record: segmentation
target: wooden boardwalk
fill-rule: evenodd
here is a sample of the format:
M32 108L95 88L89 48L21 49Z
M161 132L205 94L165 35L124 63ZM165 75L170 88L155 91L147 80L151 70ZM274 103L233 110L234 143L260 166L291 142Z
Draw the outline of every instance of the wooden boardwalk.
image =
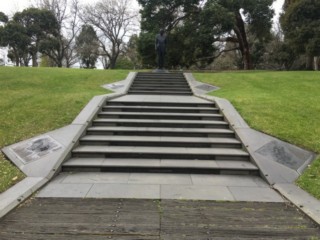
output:
M231 239L320 239L320 229L312 222L293 207L282 203L257 203L235 202L189 201L165 200L158 201L150 200L88 199L34 199L30 200L4 218L0 220L0 240L24 240L28 239L33 240L43 239L50 240L74 240L98 240L107 239L130 240L174 240L187 239L194 240Z

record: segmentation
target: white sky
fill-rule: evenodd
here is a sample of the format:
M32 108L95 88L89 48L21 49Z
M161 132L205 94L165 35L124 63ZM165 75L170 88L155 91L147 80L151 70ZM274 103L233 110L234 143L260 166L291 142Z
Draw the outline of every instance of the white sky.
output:
M10 16L14 14L15 12L23 10L25 8L26 8L31 5L32 2L35 2L32 0L0 0L0 11ZM273 5L273 7L276 11L277 15L276 15L275 19L277 19L280 11L281 11L284 0L276 0ZM92 3L98 0L79 0L83 3ZM134 4L137 5L137 1L135 0L131 0L136 3Z

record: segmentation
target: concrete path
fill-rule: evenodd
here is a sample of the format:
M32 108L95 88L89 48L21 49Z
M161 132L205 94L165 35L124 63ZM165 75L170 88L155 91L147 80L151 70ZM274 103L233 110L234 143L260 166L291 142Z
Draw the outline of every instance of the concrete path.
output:
M123 198L146 199L178 199L201 200L236 201L271 202L284 202L283 198L266 184L260 177L254 176L232 176L218 175L174 174L136 173L61 173L58 177L38 193L37 197L42 198L63 197L68 198L72 197L85 198Z

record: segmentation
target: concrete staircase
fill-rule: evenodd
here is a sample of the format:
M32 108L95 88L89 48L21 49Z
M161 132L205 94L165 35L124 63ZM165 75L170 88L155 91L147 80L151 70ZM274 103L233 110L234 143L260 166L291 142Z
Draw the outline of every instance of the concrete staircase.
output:
M236 139L235 134L214 103L202 103L190 101L179 102L173 101L160 102L152 101L126 101L114 99L106 103L92 124L87 130L86 135L81 138L79 144L72 152L72 157L63 164L62 171L73 172L81 171L88 172L137 172L160 173L178 173L254 175L260 174L258 168L250 162L250 156L242 147L242 143ZM129 92L137 94L190 94L191 90L181 74L174 74L172 78L170 74L161 74L139 73ZM148 82L148 80L158 78L162 81L166 82L175 78L180 79L177 89L174 84L168 88L161 84L157 85L155 80ZM151 85L158 86L153 89Z
M152 94L163 95L192 95L192 92L183 74L181 73L138 73L128 93L129 94L137 94L148 95Z

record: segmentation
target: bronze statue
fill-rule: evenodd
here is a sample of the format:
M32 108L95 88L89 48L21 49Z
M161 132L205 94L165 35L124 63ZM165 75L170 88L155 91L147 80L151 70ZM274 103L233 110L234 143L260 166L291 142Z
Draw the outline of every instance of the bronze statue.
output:
M164 67L164 59L166 51L166 48L167 42L165 33L163 29L161 29L159 33L160 34L157 34L155 41L155 48L157 52L158 58L158 69L163 69Z

